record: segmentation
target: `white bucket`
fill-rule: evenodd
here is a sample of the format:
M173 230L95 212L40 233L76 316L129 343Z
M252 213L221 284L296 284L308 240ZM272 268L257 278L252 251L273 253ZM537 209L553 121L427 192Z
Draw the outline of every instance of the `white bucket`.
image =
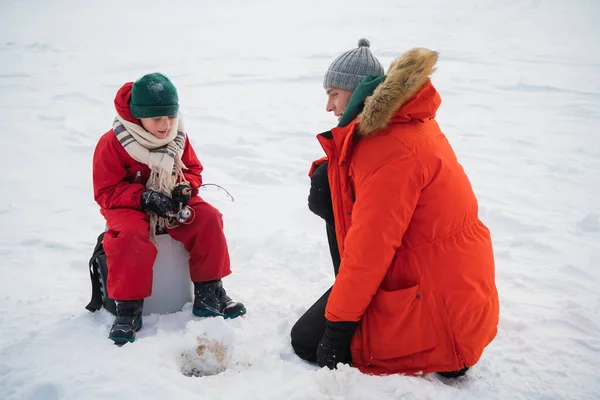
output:
M170 313L181 311L184 305L193 300L193 285L191 281L189 269L189 253L185 249L182 243L175 240L168 234L162 234L156 236L158 247L158 252L153 267L153 275L152 294L144 300L143 315L155 313L160 314Z

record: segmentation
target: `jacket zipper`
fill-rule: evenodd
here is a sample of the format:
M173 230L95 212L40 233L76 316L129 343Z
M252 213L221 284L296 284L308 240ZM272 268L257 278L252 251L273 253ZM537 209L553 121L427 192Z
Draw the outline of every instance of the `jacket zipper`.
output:
M461 369L467 367L467 366L461 353L459 348L455 343L455 349L457 357L462 366Z
M328 158L328 177L331 168L332 174L336 174L329 181L330 186L333 179L338 182L338 193L342 193L339 176L339 171L337 155L335 151L335 147L332 143L333 137L330 130L319 135L328 141L329 149L322 145L323 148ZM339 221L335 221L337 226L338 222L345 233L347 229L345 220L346 216L343 209L342 196L338 194L337 199ZM340 163L345 166L345 160ZM335 206L334 208L334 221L335 219Z

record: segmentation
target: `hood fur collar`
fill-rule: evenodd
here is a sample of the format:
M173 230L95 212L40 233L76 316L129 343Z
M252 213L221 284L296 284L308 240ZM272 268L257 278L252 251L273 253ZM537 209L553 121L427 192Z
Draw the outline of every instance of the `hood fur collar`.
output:
M416 94L428 81L430 75L435 71L435 67L438 57L438 53L424 48L414 48L397 58L388 68L386 80L376 88L372 96L366 98L364 109L358 117L359 130L358 135L365 136L386 128L395 112Z

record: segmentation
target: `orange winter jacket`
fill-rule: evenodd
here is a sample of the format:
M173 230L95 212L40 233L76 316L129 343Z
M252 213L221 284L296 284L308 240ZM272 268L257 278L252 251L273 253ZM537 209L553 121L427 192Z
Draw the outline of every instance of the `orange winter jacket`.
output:
M366 101L363 111L346 127L337 127L317 137L329 159L328 170L338 243L342 261L326 309L326 319L333 321L361 321L351 342L352 364L364 372L380 374L455 371L475 364L496 334L499 315L499 304L495 281L493 250L489 231L478 217L478 203L470 183L451 146L434 118L442 99L429 80L437 59L437 53L424 49L413 49L393 62L384 81Z

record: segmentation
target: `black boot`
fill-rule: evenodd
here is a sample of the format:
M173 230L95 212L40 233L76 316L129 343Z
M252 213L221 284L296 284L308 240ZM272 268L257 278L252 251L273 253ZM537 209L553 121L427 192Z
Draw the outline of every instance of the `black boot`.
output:
M140 300L116 301L116 317L109 334L110 339L120 346L128 342L134 342L136 334L142 327L142 319L143 299Z
M442 372L438 372L438 374L446 378L457 378L465 375L469 369L470 368L465 366L463 369L456 371Z
M222 316L225 318L233 318L246 314L246 307L241 303L233 301L226 293L221 280L216 280L207 282L194 282L194 289L195 296L193 308L193 314L200 317L217 316Z

